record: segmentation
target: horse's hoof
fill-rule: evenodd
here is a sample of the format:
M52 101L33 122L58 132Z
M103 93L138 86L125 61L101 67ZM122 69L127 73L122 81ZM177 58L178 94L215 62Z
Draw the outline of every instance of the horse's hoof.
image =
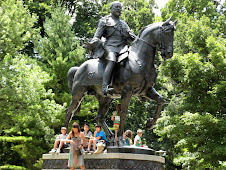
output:
M122 147L127 145L125 141L122 136L119 136L118 141L119 148L120 147Z
M111 139L110 140L109 145L111 146L115 146L115 141L113 136L109 138Z

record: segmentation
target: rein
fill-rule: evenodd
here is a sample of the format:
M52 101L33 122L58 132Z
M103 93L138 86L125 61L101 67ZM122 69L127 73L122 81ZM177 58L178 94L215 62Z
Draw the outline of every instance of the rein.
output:
M144 39L137 37L137 39L142 41L146 43L147 45L158 48L158 45L155 45L144 40Z
M160 41L160 45L156 44L158 45L156 45L152 43L148 42L145 40L139 37L136 37L137 39L142 41L148 45L152 47L155 47L160 49L160 50L164 49L164 44L162 36L163 31L162 26L157 27L160 29L159 35Z
M140 40L147 44L148 45L152 47L159 48L159 50L163 51L165 48L164 48L163 33L165 31L170 28L167 28L163 29L162 24L160 27L159 25L157 29L159 29L158 36L156 37L159 37L160 41L160 43L155 45L155 44L149 42L137 36L136 35L136 40L133 42L136 42L138 40ZM141 67L141 62L138 60L140 59L132 55L138 65ZM143 30L144 31L146 28Z

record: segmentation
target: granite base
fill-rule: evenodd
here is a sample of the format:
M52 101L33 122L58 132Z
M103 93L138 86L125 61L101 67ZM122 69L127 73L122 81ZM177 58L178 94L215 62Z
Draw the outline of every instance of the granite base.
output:
M100 154L85 154L84 157L85 168L90 170L93 169L100 169L104 170L111 169L120 169L141 170L163 170L164 168L165 158L164 158L160 156L140 154L122 153L104 153ZM44 154L43 157L43 170L58 169L70 169L67 167L69 155L68 153L63 153L58 155Z

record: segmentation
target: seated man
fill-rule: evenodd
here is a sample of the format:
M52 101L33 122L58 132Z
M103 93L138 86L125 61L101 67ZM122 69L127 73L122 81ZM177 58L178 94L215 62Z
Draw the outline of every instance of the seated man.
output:
M91 137L89 141L87 152L89 152L91 147L92 142L93 144L93 148L96 152L96 145L98 141L102 140L106 141L104 142L107 143L106 135L105 134L101 129L101 125L97 124L95 126L96 131L94 133L94 137Z
M85 123L84 126L84 131L83 132L85 136L85 139L83 147L85 149L89 148L88 147L88 145L90 137L92 137L93 134L92 133L90 130L90 127L88 123Z
M61 127L61 133L63 134L58 135L56 139L54 144L54 148L48 153L53 154L56 152L58 154L60 153L61 149L61 148L65 147L63 148L70 147L68 146L70 145L65 143L65 139L67 139L68 135L67 133L66 135L66 132L67 128L65 127ZM58 149L55 148L59 147L58 148Z

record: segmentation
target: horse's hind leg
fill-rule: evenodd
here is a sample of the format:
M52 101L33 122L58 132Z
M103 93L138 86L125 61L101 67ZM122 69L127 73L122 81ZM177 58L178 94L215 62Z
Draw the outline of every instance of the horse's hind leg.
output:
M123 139L124 126L127 113L129 104L132 96L132 89L130 85L129 85L125 87L122 92L121 100L121 104L120 119L119 135L118 140L119 146L123 146L126 145L124 140Z
M81 102L86 90L84 87L80 86L78 86L74 85L72 93L72 99L70 105L68 106L66 115L65 120L65 127L69 127L68 126L74 114L77 110L80 105Z
M98 98L99 104L99 110L98 114L95 119L97 119L95 120L99 123L98 124L102 125L103 128L107 136L107 137L111 138L113 135L112 131L111 131L106 123L104 118L106 114L108 111L109 106L112 100L111 98L103 97L100 95L96 96L97 100Z
M146 97L149 99L155 100L157 103L156 111L155 112L155 116L154 114L153 118L148 119L146 125L147 129L151 130L154 126L156 124L157 120L160 116L161 111L162 107L163 103L164 105L164 100L162 96L152 87L153 88L150 88L147 90Z

